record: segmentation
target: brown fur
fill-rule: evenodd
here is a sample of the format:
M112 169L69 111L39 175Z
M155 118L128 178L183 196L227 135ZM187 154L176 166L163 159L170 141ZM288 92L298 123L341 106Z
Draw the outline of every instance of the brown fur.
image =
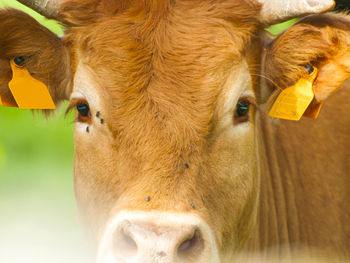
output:
M113 147L106 143L102 148L107 148L110 156L104 160L104 168L109 167L109 172L101 178L94 178L87 186L86 182L102 171L98 167L89 166L90 173L77 177L78 197L86 209L85 213L90 216L96 209L96 203L103 204L100 210L98 223L120 209L192 211L188 201L192 200L196 205L199 214L206 219L219 235L218 240L222 252L242 248L252 228L250 220L254 206L255 190L249 188L252 179L239 181L246 189L235 188L228 178L213 177L219 169L220 159L213 158L209 151L227 151L223 144L212 150L211 135L216 124L212 119L219 90L229 75L229 70L235 67L243 54L253 52L245 37L254 32L254 26L249 30L242 24L234 19L218 20L209 15L207 6L182 6L178 2L156 22L137 5L118 16L102 18L86 27L74 26L68 34L67 39L80 54L74 53L75 61L81 60L92 68L98 81L96 85L102 87L112 99L108 101L107 123L114 136ZM277 198L285 198L279 184L289 184L294 178L276 180L291 180L284 182L271 182L273 188L262 196L260 224L271 224L261 228L258 248L264 249L270 246L291 242L323 248L322 242L332 230L331 220L326 218L325 223L330 225L319 238L316 233L302 235L288 232L288 216L292 222L303 208L301 201L298 208L288 207ZM85 147L77 148L77 156L82 164L94 161L83 154L91 148ZM314 32L300 31L296 28L291 34L315 38ZM344 253L346 234L337 243L340 248L335 252ZM218 28L218 24L223 25L235 41L230 42L225 34ZM305 52L305 64L313 62L314 51L309 55ZM281 58L289 57L292 52L284 47L288 42L279 43L286 51ZM329 54L329 45L319 46L318 52ZM267 198L278 211L271 210L263 198ZM191 171L185 171L184 160L190 163ZM144 196L152 196L152 202L144 203ZM98 198L93 201L88 197L87 192ZM277 80L276 70L271 72L271 77ZM97 149L90 155L97 156L101 154ZM114 206L118 197L118 205L110 213L110 208ZM316 219L311 216L306 226ZM267 170L265 176L270 177L272 172ZM245 204L240 203L242 198L246 198ZM176 13L176 7L181 10L181 14ZM319 39L314 39L312 43L319 43ZM312 211L318 215L324 212ZM281 144L289 139L281 139ZM220 217L212 217L209 212ZM218 43L212 40L221 39ZM232 154L237 150L232 148Z
M214 178L206 171L200 171L207 138L214 125L212 121L217 98L221 89L233 68L239 67L247 44L258 25L255 20L259 7L233 1L222 1L222 5L212 4L202 1L178 1L161 17L155 19L152 12L146 12L142 2L129 7L130 9L117 16L100 18L99 22L83 27L75 26L67 33L67 39L73 46L74 61L82 61L92 68L98 81L95 85L100 85L112 100L106 100L108 107L106 122L114 136L113 148L109 151L111 155L106 164L113 172L114 176L107 175L102 179L96 176L101 173L97 167L89 169L94 171L93 182L89 189L98 200L93 201L104 204L103 211L99 215L104 221L109 215L119 195L118 209L126 208L131 209L191 211L190 201L194 202L200 214L218 228L220 233L224 233L220 239L224 247L232 242L232 237L226 234L243 215L238 215L228 224L224 223L231 217L230 207L241 207L239 198L231 198L230 202L221 203L219 199L214 198L220 185L224 186L227 178ZM97 208L85 196L87 177L82 175L77 178L79 191L78 196L88 209L89 215ZM84 163L83 149L77 149L77 158ZM244 196L252 190L240 189L235 194ZM223 215L222 218L212 218L208 211ZM148 195L152 196L152 202L145 204L144 199ZM191 170L185 170L185 160L190 164ZM114 158L121 161L116 164Z
M349 222L348 190L349 180L344 174L350 169L348 162L349 125L347 119L348 105L343 106L348 93L346 89L331 99L323 115L316 121L304 120L299 123L280 121L273 123L264 116L257 115L258 145L255 145L254 117L252 111L250 129L244 134L228 132L220 126L225 99L240 70L247 62L252 75L259 66L259 41L256 33L261 27L257 20L261 6L248 0L140 1L87 1L67 0L61 7L59 19L68 25L64 42L71 53L71 78L76 74L78 63L91 71L89 77L101 100L103 109L90 109L99 112L105 123L97 125L94 113L92 120L90 133L82 135L77 124L75 135L75 185L80 216L85 219L94 235L99 237L103 227L110 217L122 209L147 211L154 210L195 213L203 218L215 232L221 254L242 251L260 251L278 245L277 254L285 243L289 250L293 244L324 250L340 255L345 255L350 244L348 227L344 222ZM334 72L326 70L330 64L346 65L342 59L347 50L346 16L328 15L327 20L336 28L320 25L320 16L310 17L295 26L271 43L267 50L266 73L278 87L284 87L296 81L304 71L303 66L310 63L321 69L318 81ZM56 53L61 55L65 52L59 43L58 49L37 44L49 57L45 67L56 71L68 61L52 60ZM5 11L0 20L12 13L16 19L11 28L24 16L15 11ZM46 39L54 41L47 32L29 40ZM11 32L2 42L18 43ZM256 167L255 146L259 148L260 168ZM41 56L34 59L38 65L43 65L45 59ZM70 77L61 72L60 76L70 83ZM343 80L347 75L342 71L336 76ZM30 46L28 54L36 54L37 50ZM36 63L28 67L34 76ZM37 29L38 25L28 19L27 23ZM5 54L9 53L10 45L4 45ZM63 92L57 80L55 88ZM256 76L251 80L251 84L257 84ZM26 49L21 46L15 55ZM150 202L145 202L146 195L151 197Z
M328 256L333 255L349 257L350 237L350 209L349 205L350 195L349 159L350 135L349 105L350 81L345 86L327 100L321 113L317 120L304 118L299 122L280 120L272 121L263 115L259 120L262 177L260 204L260 210L257 233L250 246L260 252L270 248L277 248L272 255L278 256L281 252L279 244L287 244L282 249L288 249L286 255L293 254L293 250L305 247L316 249L318 255Z

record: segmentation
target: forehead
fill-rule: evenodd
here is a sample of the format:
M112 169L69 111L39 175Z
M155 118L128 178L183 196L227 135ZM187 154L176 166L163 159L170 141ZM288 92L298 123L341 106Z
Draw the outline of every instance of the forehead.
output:
M121 120L128 112L143 114L147 111L156 112L164 118L171 115L174 120L180 111L189 119L195 119L202 123L208 123L211 117L216 100L223 86L228 78L234 71L238 72L244 63L245 48L255 27L253 22L258 8L244 2L228 1L230 5L222 1L180 1L168 3L163 6L147 6L136 1L123 11L107 18L101 18L90 24L72 30L76 64L81 63L89 66L94 73L97 88L102 90L111 98L109 108L115 119Z

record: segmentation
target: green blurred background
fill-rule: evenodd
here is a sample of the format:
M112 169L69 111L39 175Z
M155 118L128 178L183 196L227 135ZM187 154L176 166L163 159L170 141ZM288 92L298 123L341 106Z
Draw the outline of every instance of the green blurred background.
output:
M28 110L21 110L14 108L0 107L0 263L29 262L75 262L87 262L84 243L81 236L76 218L73 185L73 116L64 117L65 104L54 116L47 120L40 113L34 114ZM36 19L58 35L63 35L62 29L56 22L48 20L13 0L0 0L0 8L12 6L29 13ZM275 35L296 21L294 20L281 25L274 26L268 30Z
M64 109L66 105L63 105L48 121L39 113L33 113L29 110L20 110L16 108L0 107L0 263L31 262L75 262L88 262L84 257L84 245L76 217L76 213L73 186L73 116L64 117ZM0 0L0 8L11 6L27 12L58 35L63 35L62 29L56 22L48 20L13 0Z

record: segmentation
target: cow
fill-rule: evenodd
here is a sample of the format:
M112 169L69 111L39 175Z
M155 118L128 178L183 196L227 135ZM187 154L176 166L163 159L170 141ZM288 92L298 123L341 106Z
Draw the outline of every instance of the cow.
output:
M16 106L17 102L8 87L12 76L11 65L27 68L32 76L46 84L55 104L69 99L68 111L76 109L74 133L75 148L74 181L78 214L82 225L93 242L97 263L132 262L224 262L247 261L252 254L263 260L272 255L279 259L293 258L294 251L301 249L307 254L329 256L332 260L349 258L350 236L350 121L349 84L342 85L350 76L350 17L345 14L324 13L333 9L335 3L330 0L296 0L292 1L274 0L55 0L20 0L25 4L48 18L60 21L65 27L65 34L61 39L19 10L5 9L0 11L0 95L4 104ZM324 105L317 120L303 118L299 122L273 119L267 116L272 96L310 74L310 69L319 70L314 85L314 103ZM275 39L268 39L264 30L266 26L292 18L306 17Z

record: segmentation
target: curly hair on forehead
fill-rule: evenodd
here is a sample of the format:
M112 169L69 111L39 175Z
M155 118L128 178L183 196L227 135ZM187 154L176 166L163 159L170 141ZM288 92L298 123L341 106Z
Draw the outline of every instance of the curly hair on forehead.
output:
M57 19L69 26L76 26L93 23L102 18L115 15L131 8L141 10L141 9L151 13L154 18L160 18L166 16L172 7L178 3L185 3L189 6L198 7L202 6L207 7L207 11L212 14L218 16L225 17L251 23L252 19L256 19L261 8L261 4L256 1L250 0L194 0L190 1L176 0L164 0L160 1L154 0L87 0L83 1L77 0L67 0L61 4L59 13Z
M174 139L174 145L180 145L184 137L187 143L189 137L197 139L208 132L216 101L223 85L233 71L239 71L242 61L245 56L244 52L259 24L257 19L261 6L250 0L166 0L162 1L146 0L124 1L122 6L116 3L115 12L103 10L108 3L115 3L110 1L92 1L79 5L86 8L94 6L98 9L82 10L72 6L73 2L78 4L77 0L69 0L62 8L61 14L72 26L67 28L65 40L71 42L72 73L80 63L89 66L96 77L97 86L112 99L108 109L113 113L112 127L117 127L116 131L132 129L127 124L132 113L132 119L143 118L139 123L148 123L149 130L153 129L151 124L157 121L152 117L156 114L158 119L163 121L158 125L169 124L164 129L172 128L181 131L188 131L188 135ZM140 126L135 127L135 131L127 134L138 136ZM179 116L187 116L187 122L183 123ZM186 123L192 123L189 132Z
M193 65L196 72L199 67L194 65L197 60L206 70L201 69L202 74L207 71L210 76L218 68L217 63L220 59L227 62L227 68L231 68L230 64L239 62L249 41L259 26L258 18L261 7L255 0L167 0L162 1L150 0L125 0L121 1L105 0L88 0L84 2L77 0L66 0L61 6L59 19L67 25L65 37L66 43L71 43L72 72L74 73L78 59L76 54L86 52L84 57L96 66L102 63L102 68L115 66L120 72L131 63L130 69L134 72L144 65L142 76L149 77L153 74L146 74L148 68L154 68L157 63L166 66L170 63L163 63L165 56L169 58L171 54L181 54L179 63ZM169 72L175 72L173 67ZM178 80L179 75L173 77ZM123 63L119 61L124 57ZM126 74L129 79L131 74ZM216 62L210 65L210 61ZM187 65L185 72L189 70ZM227 57L223 59L226 53Z
M117 0L119 1L111 0L88 0L84 1L76 0L69 0L64 2L63 2L60 8L58 19L66 24L70 26L75 26L92 23L101 18L112 15L122 12L127 9L131 4L135 4L133 0ZM167 1L151 1L159 5L163 5L169 2ZM143 3L146 1L139 1L139 3Z

